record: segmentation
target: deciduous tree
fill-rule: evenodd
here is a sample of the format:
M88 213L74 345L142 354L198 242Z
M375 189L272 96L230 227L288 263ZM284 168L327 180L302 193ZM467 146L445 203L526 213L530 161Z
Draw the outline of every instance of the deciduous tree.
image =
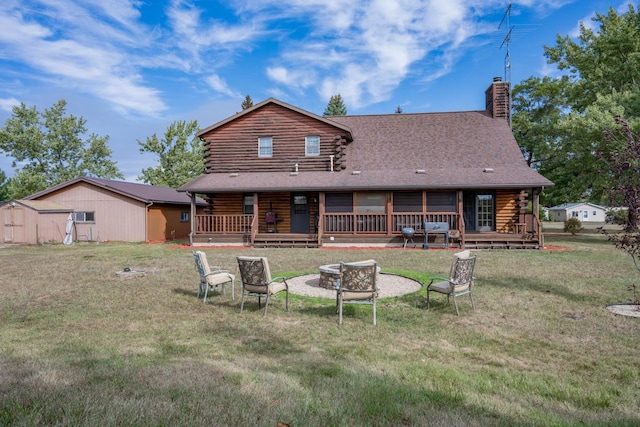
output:
M0 130L0 149L14 159L12 165L15 171L15 176L9 179L8 186L11 198L20 198L54 185L79 176L92 176L109 179L123 177L111 157L112 152L107 143L110 137L97 135L92 133L83 139L87 132L85 118L66 114L66 100L60 100L41 114L34 106L29 108L23 103L13 108L11 116Z
M4 171L0 170L0 202L5 201L9 199L9 190L7 186L7 179L6 175Z
M558 36L555 47L545 46L545 54L549 63L556 64L559 70L566 73L562 79L529 79L514 88L513 108L513 129L528 162L555 183L555 187L545 190L542 202L549 205L586 200L598 203L605 203L606 191L611 185L611 175L603 168L604 164L596 159L595 153L603 150L603 132L614 124L612 117L619 115L627 117L632 128L637 124L640 117L640 86L638 80L640 73L640 15L630 3L627 12L620 14L610 7L607 14L596 14L593 28L584 24L580 26L580 34L575 38Z
M610 200L616 205L621 204L628 208L627 220L624 225L622 233L613 233L605 232L609 239L618 248L628 253L632 258L636 268L640 273L640 140L640 133L634 133L630 128L627 122L619 117L615 117L616 126L605 131L606 150L598 153L598 158L607 163L614 186L609 189ZM637 287L634 283L631 287L633 291L635 303L640 304L638 298Z
M138 178L147 184L177 188L203 173L203 147L201 142L195 135L199 129L197 121L179 121L171 123L160 140L155 133L143 142L138 140L141 153L148 152L158 156L158 166L144 169Z

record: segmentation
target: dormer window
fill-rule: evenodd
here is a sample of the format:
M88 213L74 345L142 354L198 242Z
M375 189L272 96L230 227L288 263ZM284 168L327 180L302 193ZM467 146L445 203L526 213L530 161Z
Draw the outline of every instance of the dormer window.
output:
M320 156L320 136L315 135L305 137L305 156Z
M258 144L258 157L272 157L273 153L273 140L271 136L267 137L259 137Z

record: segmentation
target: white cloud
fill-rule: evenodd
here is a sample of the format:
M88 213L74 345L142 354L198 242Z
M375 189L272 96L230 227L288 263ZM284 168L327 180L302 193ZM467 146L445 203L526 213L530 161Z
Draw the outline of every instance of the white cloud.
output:
M448 43L454 48L467 38L467 28L474 28L470 24L464 25L466 9L456 0L446 2L406 0L398 2L390 2L383 0L349 2L349 14L342 17L337 24L325 15L346 5L341 1L329 2L328 8L318 11L316 3L291 0L281 7L295 13L302 13L315 24L304 41L283 42L282 64L268 69L270 79L294 88L304 87L296 77L308 75L310 70L321 69L326 72L317 89L322 97L328 99L332 94L341 93L347 102L355 108L386 99L408 74L413 64L425 57L428 51Z
M420 75L425 82L447 73L477 36L492 31L482 21L488 15L500 15L506 7L504 0L315 0L233 0L212 6L205 2L194 3L187 0L167 0L163 9L150 18L143 0L30 0L4 0L0 6L0 56L27 65L26 74L44 73L45 77L63 87L76 88L107 101L118 111L147 116L157 116L170 108L160 87L167 81L205 81L216 93L237 98L240 93L223 78L223 73L262 43L269 43L270 56L257 62L274 87L262 89L270 93L302 93L313 90L325 98L340 92L351 107L355 109L390 98L397 87L410 75ZM557 8L572 0L516 0L513 4L544 10ZM167 78L163 73L177 73Z
M16 106L20 105L20 101L15 98L11 97L12 98L0 98L0 110L11 112L14 106Z
M302 68L291 70L285 67L277 66L279 67L268 67L266 71L269 78L274 81L292 88L302 89L310 87L316 83L315 72L311 69L306 69Z
M206 83L213 89L217 92L221 93L230 97L239 98L242 96L239 92L232 90L228 85L225 80L218 75L213 74L205 78Z
M145 115L156 115L167 108L158 91L149 87L143 83L139 73L139 68L118 42L124 40L131 42L131 36L111 27L91 16L88 11L66 1L60 0L50 0L46 4L42 4L42 13L56 19L43 20L41 24L33 22L31 17L23 14L23 10L6 5L0 11L0 26L4 29L0 34L0 42L8 56L29 66L35 73L42 72L50 76L62 86L70 86L92 94L109 102L122 111ZM109 43L94 41L109 33ZM122 9L121 11L112 15L124 22ZM86 22L97 24L88 28ZM57 13L64 9L64 13ZM120 37L113 37L119 33Z
M202 17L204 11L183 0L173 0L167 10L167 15L174 34L176 44L193 55L193 59L199 62L202 53L214 51L222 51L233 48L247 49L250 41L263 34L263 30L260 28L259 19L255 19L247 23L232 24L221 20L211 19L204 21Z

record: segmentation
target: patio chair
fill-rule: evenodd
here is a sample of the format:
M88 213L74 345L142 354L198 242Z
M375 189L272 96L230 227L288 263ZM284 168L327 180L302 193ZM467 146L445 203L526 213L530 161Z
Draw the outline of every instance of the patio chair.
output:
M289 308L289 293L287 281L282 277L272 278L267 258L263 257L251 257L239 256L237 259L242 282L242 295L240 312L242 312L245 299L246 296L257 297L259 308L261 307L261 298L265 297L265 305L264 316L267 316L268 305L271 296L279 292L284 291L286 295L286 300L285 307L287 312Z
M231 282L232 288L232 299L235 299L235 276L228 271L230 270L224 270L218 266L210 267L207 260L206 254L202 251L193 251L196 268L200 277L200 280L197 297L199 298L201 294L204 294L203 302L206 303L206 301L209 289L216 290L221 286L224 294L226 291L226 284Z
M339 324L342 324L343 312L343 305L346 303L361 304L368 304L372 305L373 315L373 324L376 325L376 302L378 295L379 287L377 281L378 264L373 259L367 262L349 263L340 263L340 279L336 282L337 298L337 302L339 317Z
M456 299L457 297L468 294L471 301L472 308L475 309L472 293L474 281L473 273L477 256L470 254L470 251L466 250L461 252L454 254L454 259L450 271L449 278L441 278L435 277L431 279L430 283L427 287L427 310L430 306L430 292L436 292L447 295L447 302L450 303L450 297L453 297L456 315L460 315Z

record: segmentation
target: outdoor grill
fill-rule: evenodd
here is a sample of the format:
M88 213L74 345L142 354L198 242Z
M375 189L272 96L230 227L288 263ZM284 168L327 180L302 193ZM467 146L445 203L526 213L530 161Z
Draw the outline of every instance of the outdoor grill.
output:
M404 239L403 249L404 247L405 249L408 242L409 241L411 241L414 245L415 247L415 243L413 240L414 234L415 236L415 231L413 228L409 227L404 227L406 228L402 228L401 232Z

